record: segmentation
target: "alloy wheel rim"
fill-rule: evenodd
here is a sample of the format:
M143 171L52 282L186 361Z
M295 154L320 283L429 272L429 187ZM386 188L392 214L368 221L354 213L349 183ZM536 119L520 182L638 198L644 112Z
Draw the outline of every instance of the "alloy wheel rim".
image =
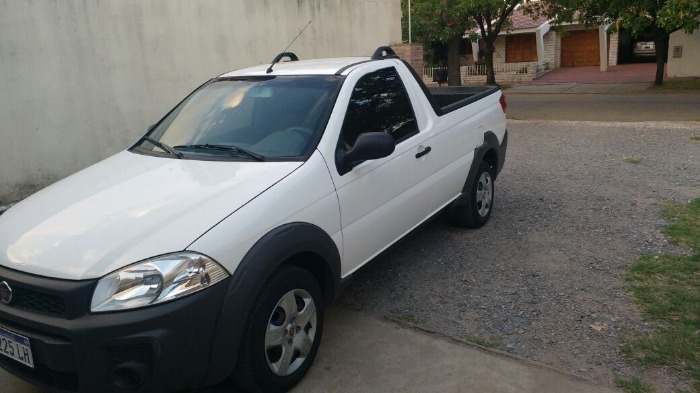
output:
M491 208L492 203L493 191L493 185L491 177L488 172L483 172L480 177L478 181L476 193L476 206L478 214L483 218L487 216Z
M317 321L317 314L315 304L310 294L302 289L294 289L282 296L273 310L266 326L265 343L265 354L268 365L274 374L280 376L287 376L299 369L309 355L316 335Z

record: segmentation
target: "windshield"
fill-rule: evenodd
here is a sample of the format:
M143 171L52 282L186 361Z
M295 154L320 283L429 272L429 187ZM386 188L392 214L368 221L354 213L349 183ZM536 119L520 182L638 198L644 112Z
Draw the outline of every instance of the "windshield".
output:
M205 85L193 93L169 114L135 146L134 150L157 154L167 154L177 158L250 160L285 159L297 160L305 156L325 124L338 87L342 79L336 76L279 76L275 77L247 77L216 80Z

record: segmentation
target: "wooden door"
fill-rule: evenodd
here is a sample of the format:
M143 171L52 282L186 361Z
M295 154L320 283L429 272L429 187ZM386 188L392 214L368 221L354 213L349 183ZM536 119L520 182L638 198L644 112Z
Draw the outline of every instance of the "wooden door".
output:
M600 66L600 56L599 33L596 28L595 30L587 30L571 31L562 38L561 67Z

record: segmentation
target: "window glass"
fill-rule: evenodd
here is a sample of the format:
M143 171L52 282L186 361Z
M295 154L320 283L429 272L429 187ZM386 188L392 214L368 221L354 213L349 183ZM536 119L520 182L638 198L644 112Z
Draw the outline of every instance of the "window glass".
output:
M393 136L397 144L418 132L417 122L406 90L395 68L390 67L373 72L362 77L354 87L348 106L341 132L346 149L353 146L358 136L363 133L370 132L386 132Z
M228 147L239 147L268 158L292 158L302 156L307 152L316 135L322 131L328 110L332 107L334 94L342 80L339 76L311 76L246 77L217 80L205 85L181 103L150 133L148 137L175 148L187 158L194 159L215 156L219 158L246 159L251 157ZM145 141L139 148L161 153L161 148Z

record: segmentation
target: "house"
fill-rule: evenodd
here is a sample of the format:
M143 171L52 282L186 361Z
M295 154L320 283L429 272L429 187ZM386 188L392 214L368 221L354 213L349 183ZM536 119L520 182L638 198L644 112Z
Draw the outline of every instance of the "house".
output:
M669 45L669 50L667 68L667 77L700 77L700 49L700 31L696 30L693 34L687 34L682 31L677 31L671 34Z
M562 26L565 33L561 34L554 30L545 16L533 16L525 14L522 7L515 10L512 15L510 28L498 36L495 43L494 66L497 82L521 82L530 81L558 67L599 66L602 72L609 67L617 64L618 40L618 33L609 34L608 30L609 26L587 27L582 24L569 24ZM463 81L467 83L483 83L485 79L485 66L479 57L479 41L472 42L473 65L462 66ZM478 28L469 32L479 34Z

